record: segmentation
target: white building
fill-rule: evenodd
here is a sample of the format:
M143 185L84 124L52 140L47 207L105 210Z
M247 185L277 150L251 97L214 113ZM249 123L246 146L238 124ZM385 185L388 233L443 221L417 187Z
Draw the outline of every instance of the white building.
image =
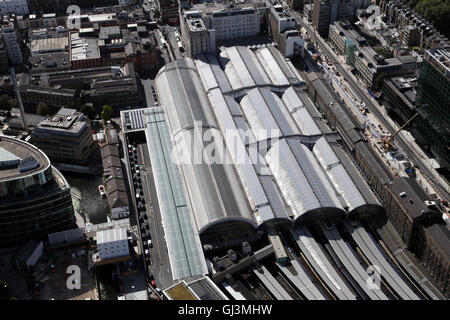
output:
M250 6L246 8L239 8L225 9L214 11L211 15L209 23L210 29L214 29L216 32L216 38L218 41L238 38L256 36L260 31L260 15L258 11Z
M97 247L100 260L105 260L120 257L129 256L130 254L128 241L127 228L113 228L115 229L110 229L98 231L96 235L97 241Z
M4 40L8 55L12 63L17 64L23 63L22 62L22 54L20 46L19 41L13 22L9 22L9 24L3 25L2 28L2 32Z
M216 48L215 31L207 29L203 20L201 17L201 11L185 11L181 20L182 36L186 51L189 57L194 57L201 53L214 53Z
M6 15L14 13L16 15L24 15L29 14L29 10L27 2L27 0L0 0L0 11L1 15Z

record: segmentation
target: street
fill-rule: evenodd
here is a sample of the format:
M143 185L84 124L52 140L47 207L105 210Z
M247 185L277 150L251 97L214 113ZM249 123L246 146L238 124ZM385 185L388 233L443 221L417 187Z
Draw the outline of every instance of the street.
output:
M386 116L381 113L381 107L376 100L369 96L366 90L363 89L354 75L341 65L338 57L328 45L321 37L317 37L317 41L321 51L332 61L336 68L346 79L360 100L364 102L370 112L374 114L391 135L398 130L397 126L386 119ZM449 190L441 184L445 183L438 173L427 164L423 158L419 156L410 144L410 142L404 140L401 135L397 135L395 139L395 143L408 158L413 162L417 169L422 171L424 176L431 180L433 186L443 199L449 199ZM314 35L314 31L311 25L307 24L303 19L298 12L290 10L290 12L296 19L297 23L306 29L310 35Z

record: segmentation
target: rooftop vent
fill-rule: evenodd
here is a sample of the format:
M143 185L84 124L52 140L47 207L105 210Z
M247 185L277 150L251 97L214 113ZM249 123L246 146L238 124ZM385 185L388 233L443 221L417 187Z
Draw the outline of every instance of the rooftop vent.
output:
M34 169L39 167L39 162L32 156L28 156L20 162L19 167L19 172L26 172Z

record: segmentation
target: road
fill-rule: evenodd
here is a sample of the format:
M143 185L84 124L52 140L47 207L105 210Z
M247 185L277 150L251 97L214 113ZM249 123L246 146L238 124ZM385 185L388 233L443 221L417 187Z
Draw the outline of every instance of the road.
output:
M358 83L353 74L343 67L342 66L337 56L334 52L325 42L322 38L318 36L317 41L321 51L334 63L336 69L344 75L354 91L365 104L368 108L380 121L388 131L392 134L396 132L396 130L380 111L380 107L372 97L368 96L368 94ZM399 148L431 181L434 187L444 199L449 199L449 192L437 181L436 177L437 173L430 169L420 156L419 157L409 144L411 143L405 140L400 135L396 135L395 142ZM310 25L305 23L299 13L291 10L291 14L295 17L297 22L308 31L309 35L314 35L314 30Z
M145 98L147 106L148 107L153 107L158 106L154 104L158 101L154 98L153 93L151 89L154 85L154 80L150 79L141 79L141 83L144 90ZM155 91L156 93L156 88Z
M156 197L156 191L154 183L150 160L146 144L138 144L138 155L139 161L142 165L142 184L144 192L144 197L146 201L146 211L148 214L148 221L151 237L152 235L153 248L149 248L150 254L151 265L150 269L155 279L157 286L164 289L172 285L173 281L170 267L170 263L166 245L164 231L162 225L160 210Z

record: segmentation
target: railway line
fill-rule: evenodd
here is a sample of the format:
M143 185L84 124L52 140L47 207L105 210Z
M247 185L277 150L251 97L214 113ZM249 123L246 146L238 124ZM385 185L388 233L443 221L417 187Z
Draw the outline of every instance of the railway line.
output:
M292 234L298 245L311 265L327 286L339 300L357 300L357 296L344 281L331 264L314 238L306 228L303 227L292 230Z
M265 266L262 265L258 267L252 267L251 269L253 273L260 281L266 288L275 299L280 300L294 300L273 276Z
M305 268L300 264L296 258L290 261L291 265L287 266L277 262L275 263L276 265L284 275L307 300L327 300L327 298L321 291L319 287L311 281L311 277L307 274Z
M367 281L369 276L366 270L362 267L362 263L357 260L356 254L353 250L343 239L336 228L333 225L329 228L321 226L322 231L328 240L333 250L351 276L356 282L365 295L372 300L387 300L389 299L380 288L370 288Z
M380 268L381 277L383 277L389 285L398 295L402 300L420 300L420 298L407 284L399 275L384 257L379 249L363 227L357 223L356 223L354 228L348 221L344 221L343 223L347 231L352 237L364 255L371 264Z

